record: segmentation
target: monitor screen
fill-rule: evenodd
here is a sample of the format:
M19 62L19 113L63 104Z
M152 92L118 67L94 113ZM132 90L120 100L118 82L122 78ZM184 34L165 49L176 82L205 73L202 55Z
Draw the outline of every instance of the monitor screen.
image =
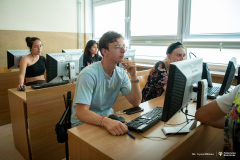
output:
M7 57L8 69L15 69L19 68L19 65L21 58L29 54L30 52L30 50L7 50Z
M63 48L62 53L78 53L83 54L83 49L64 49Z
M197 92L193 92L193 86L197 86L197 85L200 80L201 82L202 68L203 63L202 58L194 58L192 59L184 60L182 61L174 62L170 64L169 73L166 92L165 95L165 99L163 109L162 117L162 121L166 122L170 119L182 108L186 107L188 103L195 99L197 96Z
M79 73L79 64L80 54L78 53L65 53L67 54L59 53L49 53L46 55L46 59L47 69L46 67L47 73L47 82L58 82L62 81L71 80L71 81L76 80L77 77Z
M230 87L235 76L235 74L237 66L237 61L235 57L233 57L229 62L227 68L222 84L219 92L219 95L223 95Z
M208 87L212 87L212 79L210 71L208 67L207 63L203 63L203 64L202 79L206 79L208 83Z

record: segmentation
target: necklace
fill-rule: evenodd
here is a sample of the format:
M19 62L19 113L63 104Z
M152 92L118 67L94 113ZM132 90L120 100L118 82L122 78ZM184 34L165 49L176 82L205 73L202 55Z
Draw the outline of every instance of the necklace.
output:
M31 52L31 54L33 58L32 62L34 62L34 56Z

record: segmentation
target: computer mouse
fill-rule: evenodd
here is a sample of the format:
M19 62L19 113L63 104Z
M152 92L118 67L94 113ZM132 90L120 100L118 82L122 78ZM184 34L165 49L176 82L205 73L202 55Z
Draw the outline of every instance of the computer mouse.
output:
M125 122L125 119L123 117L116 115L111 115L107 117L109 118L120 121L123 123Z
M18 91L25 91L25 86L24 86Z

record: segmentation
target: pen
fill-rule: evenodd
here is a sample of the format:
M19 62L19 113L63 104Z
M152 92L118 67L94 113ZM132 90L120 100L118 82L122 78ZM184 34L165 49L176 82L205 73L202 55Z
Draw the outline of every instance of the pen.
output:
M135 139L135 136L134 136L127 131L126 133L132 138Z

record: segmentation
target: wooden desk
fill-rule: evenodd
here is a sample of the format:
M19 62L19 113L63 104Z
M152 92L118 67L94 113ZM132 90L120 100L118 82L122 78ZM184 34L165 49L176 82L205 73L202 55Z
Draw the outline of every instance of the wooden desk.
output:
M183 150L183 155L188 155L192 158L197 159L204 157L198 156L192 157L192 150L196 147L192 147L197 143L200 147L205 140L202 143L199 134L202 136L208 136L203 134L201 134L206 127L208 126L204 126L196 128L187 135L178 135L172 136L165 140L155 139L151 140L144 138L139 134L135 132L130 131L136 138L135 140L131 139L128 135L118 136L113 136L105 129L98 126L87 124L83 124L83 125L69 129L68 131L69 139L69 153L71 160L88 159L131 159L162 159L166 157L171 156L180 148L185 148L186 145L189 150ZM165 137L161 130L164 125L164 122L159 122L154 126L143 134L145 136ZM148 111L152 108L159 106L163 106L163 101L164 97L163 96L141 104L140 106L145 108L144 112ZM211 144L208 148L205 148L205 152L209 147L218 152L222 145L223 141L223 137L222 130L211 128L211 132L220 136L216 138L220 145L215 143ZM181 112L172 118L168 123L171 124L175 123L180 123L185 121L185 117ZM141 114L143 114L143 112L130 115L122 115L127 122L137 117ZM190 114L194 114L196 106L192 105L189 110ZM203 159L212 158L212 156L206 157ZM125 107L127 108L132 107L130 105ZM196 141L196 140L200 138L200 140ZM193 141L191 140L196 139ZM186 143L183 142L190 142Z
M18 81L19 71L15 71L7 70L8 69L3 70L3 68L0 68L1 69L0 76L0 103L1 101L0 110L0 126L3 125L11 123L10 111L8 97L8 89L12 88L17 87L18 83Z
M30 159L36 160L38 159L45 160L50 159L48 160L63 159L65 156L65 147L64 143L57 143L57 136L55 132L55 126L59 121L65 109L64 103L63 94L68 91L75 91L75 84L69 84L65 85L47 88L35 90L28 86L27 86L25 92L19 91L15 88L8 90L9 101L11 117L13 132L14 142L15 146L25 159L29 160Z

